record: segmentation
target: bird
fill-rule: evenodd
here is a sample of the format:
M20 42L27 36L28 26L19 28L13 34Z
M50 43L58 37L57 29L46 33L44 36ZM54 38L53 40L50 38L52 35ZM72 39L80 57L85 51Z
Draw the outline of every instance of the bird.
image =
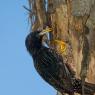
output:
M62 58L62 57L55 49L48 47L44 46L42 43L44 35L46 35L47 32L50 32L50 30L46 32L46 31L41 30L37 30L33 32L31 32L26 36L25 43L26 48L29 53L33 59L34 66L36 70L43 79L44 80L58 91L61 93L66 93L70 95L74 95L74 93L77 93L82 94L82 83L81 79L76 78L75 75L75 74L68 64L64 63L64 58ZM84 84L84 91L86 95L93 95L95 91L95 84L90 83L86 82Z

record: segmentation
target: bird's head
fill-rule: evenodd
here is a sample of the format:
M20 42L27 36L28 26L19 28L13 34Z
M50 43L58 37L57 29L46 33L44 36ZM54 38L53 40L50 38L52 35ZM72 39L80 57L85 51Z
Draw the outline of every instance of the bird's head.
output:
M25 44L28 51L31 52L35 49L40 49L42 45L42 39L43 37L46 33L52 31L49 29L44 29L46 30L38 31L30 32L30 34L28 34L27 38L26 36Z

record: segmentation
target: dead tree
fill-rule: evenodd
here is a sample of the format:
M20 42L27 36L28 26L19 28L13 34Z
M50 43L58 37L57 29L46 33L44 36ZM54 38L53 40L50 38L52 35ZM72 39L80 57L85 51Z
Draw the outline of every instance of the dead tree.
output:
M95 83L95 70L94 72L95 64L95 25L95 0L29 0L29 14L31 25L31 32L40 28L42 29L46 27L47 26L51 27L53 30L53 31L50 35L50 39L55 39L62 40L66 42L66 50L65 54L63 53L61 53L61 54L64 58L66 62L70 63L71 67L76 71L76 77L81 78L82 78L83 82L85 80L92 83ZM50 47L51 46L57 47L55 49L60 53L59 46L58 48L57 44L50 43ZM56 95L60 95L59 93Z

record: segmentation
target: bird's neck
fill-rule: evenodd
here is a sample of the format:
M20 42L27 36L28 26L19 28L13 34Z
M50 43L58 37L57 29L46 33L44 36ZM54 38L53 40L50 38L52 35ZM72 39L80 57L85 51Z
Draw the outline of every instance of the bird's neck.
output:
M41 43L34 43L33 48L32 46L31 52L33 56L37 56L37 55L42 47L43 47Z

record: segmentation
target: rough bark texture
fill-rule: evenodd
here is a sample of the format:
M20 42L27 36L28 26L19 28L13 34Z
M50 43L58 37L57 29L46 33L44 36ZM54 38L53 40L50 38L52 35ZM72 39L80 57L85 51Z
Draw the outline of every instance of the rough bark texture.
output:
M76 77L79 77L80 79L80 71L82 76L86 71L87 69L87 76L86 81L93 83L95 83L95 70L94 72L95 64L95 0L29 0L30 9L31 9L30 15L31 29L32 31L36 30L40 28L44 28L47 25L51 27L52 27L53 31L51 34L54 35L50 38L52 39L56 39L63 40L66 42L66 47L67 47L65 55L64 53L62 53L62 55L65 59L65 61L69 63L76 72ZM54 45L58 51L59 51L59 49L57 45ZM88 43L88 45L87 46L85 43L87 39ZM89 48L91 49L87 49L87 48L89 44ZM90 64L86 66L85 65L85 64ZM80 69L83 68L83 71ZM60 95L59 93L56 95Z

